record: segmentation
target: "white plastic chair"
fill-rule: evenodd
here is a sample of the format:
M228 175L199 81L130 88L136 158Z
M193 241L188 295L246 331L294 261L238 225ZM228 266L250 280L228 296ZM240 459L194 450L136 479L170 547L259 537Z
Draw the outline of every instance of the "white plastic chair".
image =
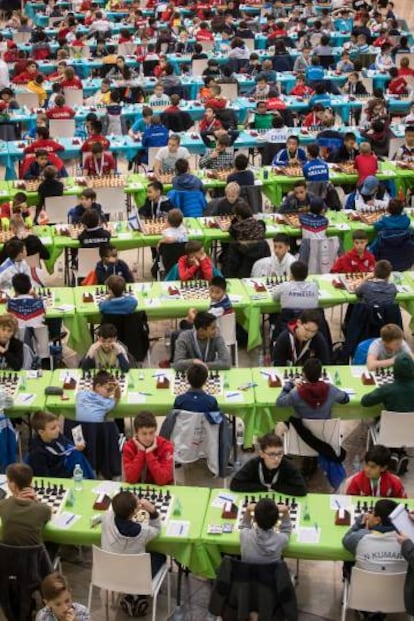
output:
M219 317L217 321L220 331L220 333L224 340L226 344L230 349L232 353L232 361L234 366L238 367L238 348L236 332L236 316L235 312L231 312L223 315Z
M243 41L245 45L249 50L250 51L254 51L255 49L255 39L249 38L245 38L247 39L243 39Z
M409 58L409 63L412 68L414 65L414 53L408 53L400 52L402 53L397 53L395 57L395 63L396 67L400 68L400 64L401 58L405 57Z
M148 595L153 598L152 621L156 621L157 601L160 588L166 576L167 579L168 615L170 611L170 575L167 561L161 568L153 579L151 575L151 567L150 554L146 553L140 554L118 554L105 551L94 545L92 547L93 555L91 580L89 588L88 609L91 609L93 586L106 590L106 619L108 619L108 592L123 593L135 595Z
M136 43L132 42L128 42L120 43L118 46L118 55L124 56L133 55L136 48Z
M148 150L148 169L151 170L153 169L155 157L158 152L160 149L160 147L149 147Z
M237 98L238 94L238 86L237 84L229 83L220 83L221 93L222 96L229 100L233 100Z
M30 268L40 268L41 266L41 262L40 255L41 254L37 253L35 254L26 256L26 258L25 259Z
M191 67L192 75L195 76L201 76L203 72L207 67L207 65L208 59L196 59L192 61ZM203 41L203 47L204 45L205 41L204 43Z
M89 272L95 269L96 265L99 260L99 248L80 248L78 251L78 268L76 274L78 278L82 278L86 276Z
M402 138L397 138L393 137L395 138L391 138L389 143L388 160L392 160L396 152L400 146L404 145L406 139Z
M65 101L67 106L73 107L77 105L83 105L83 101L84 97L82 89L70 88L64 88L64 95Z
M76 124L75 123L75 119L51 119L49 122L49 131L51 137L59 138L66 137L70 138L74 137Z
M368 612L398 613L405 612L404 597L404 586L406 573L390 573L370 572L353 566L350 581L345 580L344 587L342 613L341 621L346 621L347 609L360 610Z
M12 33L12 38L13 42L17 45L19 44L23 44L27 43L30 39L32 34L31 31L26 32L26 31L19 32L17 31Z
M361 76L360 79L360 80L365 87L366 91L367 89L368 94L372 94L373 92L373 79L374 78Z
M306 419L302 420L303 424L309 429L314 436L330 445L337 455L339 454L341 443L341 420L337 418L335 419L320 420ZM315 457L319 453L307 445L300 437L291 424L288 431L284 434L284 452L289 455L296 455L304 457Z
M49 219L49 223L59 224L68 222L68 210L75 206L77 202L77 196L62 195L64 196L46 197L45 200L45 209Z
M25 106L29 108L39 108L39 99L37 94L29 92L16 92L16 99L18 103L20 108Z
M398 447L414 447L414 412L397 412L382 410L381 415L380 422L371 424L369 430L367 441L368 446L371 439L373 444L380 444L391 448Z
M102 188L96 188L95 190L97 198L96 199L97 203L102 205L102 209L105 214L110 214L112 220L116 219L119 220L119 216L121 213L124 220L127 216L127 211L125 195L123 188L116 188L104 187Z

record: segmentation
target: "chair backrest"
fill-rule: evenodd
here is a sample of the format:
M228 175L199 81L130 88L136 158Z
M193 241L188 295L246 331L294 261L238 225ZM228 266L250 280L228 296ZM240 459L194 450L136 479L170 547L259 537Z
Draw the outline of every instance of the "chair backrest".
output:
M237 343L236 330L236 316L235 312L229 312L219 317L217 322L220 330L220 333L228 347Z
M360 78L360 80L365 87L365 90L366 88L368 94L372 94L373 90L373 78L369 77L366 77L361 75Z
M77 272L78 278L84 277L91 271L96 268L96 264L99 260L99 248L80 248L78 251L78 267Z
M144 60L142 64L143 68L143 72L144 76L153 76L154 68L159 64L159 60Z
M395 154L396 153L400 146L404 145L406 139L402 138L393 137L389 140L388 158L386 159L391 160L392 160Z
M374 63L376 58L376 54L370 53L363 53L359 54L358 59L360 61L363 68L367 68L372 64Z
M25 32L27 31L17 32L17 31L12 33L12 40L17 44L22 44L26 43L30 40L31 36L31 31Z
M255 49L255 39L253 38L247 38L242 40L245 45L249 50L250 51L254 51Z
M68 210L73 208L77 200L75 196L62 195L64 196L50 197L45 197L45 208L49 219L49 223L66 223L68 220Z
M352 609L363 610L369 612L376 612L379 610L383 613L396 613L405 611L404 598L404 586L406 573L390 573L370 572L353 566L351 577L347 607ZM375 589L371 588L375 583Z
M81 47L77 46L73 47L69 47L69 53L71 58L88 58L91 56L91 52L89 46L83 46Z
M184 410L180 410L176 418L174 428L171 434L171 440L174 445L174 457L175 463L193 463L205 458L209 469L214 475L218 476L220 467L219 460L219 424L210 424L204 413L191 412Z
M158 152L160 148L159 146L155 147L149 147L148 150L148 167L149 169L153 169L155 157Z
M50 119L49 124L49 129L51 137L59 138L66 137L72 138L75 133L75 128L76 126L75 119L60 119L62 120L54 119Z
M335 59L333 55L323 55L319 56L321 66L325 69L328 69L335 64Z
M370 338L364 340L358 344L352 360L352 365L365 365L367 361L367 357L369 348L371 344L375 339L374 338Z
M82 105L84 97L82 89L64 88L64 95L65 101L68 106L72 107L76 105Z
M203 72L207 67L208 59L194 59L191 64L191 69L193 77L194 76L201 76Z
M233 100L237 98L238 94L238 84L236 83L220 83L221 91L221 95L229 100Z
M178 261L179 258L185 254L185 242L175 242L177 243L164 244L166 243L160 244L159 248L159 252L162 262L165 273L168 273L171 269Z
M407 57L409 59L409 63L411 67L414 67L414 53L407 53L401 52L403 53L397 53L395 57L395 65L400 68L400 64L401 58Z
M98 188L95 190L97 196L96 201L102 205L103 213L111 215L111 219L114 219L113 215L118 219L126 219L126 203L123 188L109 188Z
M29 92L16 92L16 99L19 106L21 108L25 106L29 108L37 108L39 105L39 99L37 94Z
M206 53L213 51L215 47L215 41L202 41L201 44L202 44L203 52L208 52Z
M341 446L341 419L318 420L308 419L303 419L303 424L311 431L314 436L330 445L337 454ZM300 437L292 425L290 425L289 430L284 437L284 447L285 453L290 455L311 456L317 456L318 452L309 447Z
M93 544L92 549L93 555L91 580L92 584L100 588L119 593L121 592L130 594L151 595L152 591L151 562L149 553L137 554L118 554L105 551Z
M409 230L403 231L393 230L381 232L378 237L378 243L375 250L375 256L377 260L388 260L392 265L394 271L403 271L411 269L414 262L414 234Z
M131 55L135 52L136 44L132 41L133 42L128 42L120 43L118 46L118 55L126 56Z
M389 447L409 447L414 446L414 412L396 412L383 410L381 414L380 429L378 439L378 443Z

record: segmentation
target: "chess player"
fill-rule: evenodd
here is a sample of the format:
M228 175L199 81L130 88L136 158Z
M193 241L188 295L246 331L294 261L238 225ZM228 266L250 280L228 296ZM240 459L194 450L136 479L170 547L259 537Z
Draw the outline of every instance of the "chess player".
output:
M169 136L167 146L161 147L155 156L153 167L154 173L157 177L162 173L174 171L177 160L182 159L188 160L190 158L190 154L187 148L180 146L181 139L178 134L173 134Z
M361 496L376 496L392 498L406 498L407 496L403 485L399 477L388 471L392 464L392 456L390 448L378 444L371 447L366 453L364 459L364 465L363 469L355 474L346 481L345 494Z
M154 414L148 411L142 411L134 418L134 434L124 445L122 453L123 468L125 479L128 483L135 484L143 483L157 485L166 485L174 483L174 446L169 440L157 435L157 422Z
M93 377L92 384L92 389L79 390L76 395L76 420L81 422L90 423L101 423L105 422L107 414L115 408L121 396L120 386L111 374L103 370L99 370Z
M251 277L255 278L260 277L271 277L275 276L282 277L289 277L291 272L291 264L295 261L295 257L289 252L290 242L288 235L284 233L277 233L273 240L273 256L257 260L252 268Z
M101 368L105 369L114 368L118 368L125 372L129 371L130 366L126 349L122 344L118 342L116 326L110 324L102 324L98 330L98 340L91 345L87 353L81 363L81 367L84 371L93 368Z
M187 371L187 380L190 387L186 392L176 397L174 402L173 409L204 413L215 412L219 412L219 407L216 398L208 393L204 388L209 376L209 371L205 365L199 364L192 364Z
M91 145L91 152L85 157L83 165L83 175L86 176L101 177L114 174L116 171L116 164L112 154L107 151L104 151L104 147L99 141Z
M395 356L394 367L394 380L390 383L383 384L372 391L364 395L361 400L361 405L365 407L369 407L373 405L382 404L385 410L400 412L410 412L414 411L414 362L411 354L403 353Z
M297 497L303 496L307 494L306 484L300 472L296 468L291 461L284 456L283 441L279 436L270 433L258 439L259 455L246 462L234 476L229 487L232 491L249 493L253 492L272 491Z
M302 312L298 318L289 322L287 329L280 333L276 340L274 345L272 358L274 366L303 365L308 358L315 357L319 359L323 365L329 364L330 358L330 353L328 343L319 328L321 316L317 310L309 309Z
M137 298L133 295L127 294L126 289L126 281L121 275L111 275L105 282L108 292L106 297L99 302L98 306L100 313L108 315L120 315L124 316L129 315L136 310L138 303Z
M222 336L217 333L216 317L210 313L204 312L198 312L194 320L194 330L184 330L177 339L175 346L175 351L173 363L173 367L178 371L184 371L194 364L201 364L212 370L231 369L231 356Z
M353 230L352 237L352 248L339 257L336 260L331 269L331 273L364 273L373 272L375 265L375 256L367 249L368 243L368 233L361 229Z
M277 505L274 500L267 498L262 498L256 504L252 503L247 506L240 527L240 552L242 561L247 563L262 564L270 564L280 560L282 556L283 550L288 544L292 528L288 507L284 505ZM276 531L275 527L280 518L280 525Z
M373 339L368 349L367 358L367 368L370 372L380 368L388 368L394 365L396 356L403 353L407 354L413 357L413 354L408 344L404 339L404 334L402 329L396 324L385 324L380 331L380 337Z

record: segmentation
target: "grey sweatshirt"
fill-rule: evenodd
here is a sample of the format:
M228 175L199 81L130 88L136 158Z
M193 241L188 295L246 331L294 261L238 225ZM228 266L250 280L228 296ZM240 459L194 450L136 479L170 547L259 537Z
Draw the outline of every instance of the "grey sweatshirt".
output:
M318 292L319 291L317 283L310 281L289 281L281 284L276 287L273 292L273 298L275 301L280 300L280 304L281 308L296 309L312 309L317 308L319 303Z
M241 558L245 562L260 564L267 564L275 562L281 559L283 549L287 546L292 528L289 516L283 516L279 533L272 529L266 530L256 527L252 527L251 518L246 512L243 520L241 524L240 538Z
M334 403L346 404L350 401L348 394L334 386L330 384L326 399L316 407L313 407L304 400L298 393L298 389L294 387L291 382L286 382L276 401L276 406L283 407L293 407L295 416L306 419L330 419L332 407Z
M175 352L173 364L174 369L180 371L184 371L192 365L194 359L201 359L206 362L208 368L218 370L231 368L231 356L222 336L219 335L212 339L206 340L198 340L195 330L185 330L179 336L175 345ZM197 344L198 344L199 351L197 351Z
M103 550L115 553L126 554L138 554L145 553L146 544L159 535L161 531L161 518L152 519L149 524L142 523L139 535L135 537L130 537L122 535L117 528L115 523L113 510L110 510L103 514L102 521L102 525L101 546Z

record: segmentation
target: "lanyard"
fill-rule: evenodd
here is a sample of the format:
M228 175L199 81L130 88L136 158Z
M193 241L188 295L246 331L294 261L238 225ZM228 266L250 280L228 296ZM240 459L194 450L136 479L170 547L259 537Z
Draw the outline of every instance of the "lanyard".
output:
M263 466L262 462L259 462L259 475L260 483L269 490L271 490L273 486L277 481L279 477L279 469L277 470L272 479L270 483L266 483L264 477Z
M206 362L208 357L209 350L210 344L210 339L207 339L207 344L204 355L202 355L200 346L199 345L196 333L196 331L193 331L193 337L194 347L196 351L197 355L198 358L204 362Z
M99 177L101 177L103 172L104 164L104 159L103 155L100 159L100 166L98 165L98 161L95 155L94 154L93 158L95 169L96 175Z
M151 203L152 217L154 218L158 216L160 212L160 207L161 199L160 197L156 203L153 200ZM154 205L156 205L155 212L154 209Z
M289 338L291 346L292 362L292 363L296 364L303 356L307 351L310 348L311 340L308 340L305 345L300 352L298 356L295 344L295 336L290 331L289 333Z
M377 497L381 496L380 495L380 486L381 478L380 478L377 480L376 487L373 483L371 479L370 481L371 495Z

